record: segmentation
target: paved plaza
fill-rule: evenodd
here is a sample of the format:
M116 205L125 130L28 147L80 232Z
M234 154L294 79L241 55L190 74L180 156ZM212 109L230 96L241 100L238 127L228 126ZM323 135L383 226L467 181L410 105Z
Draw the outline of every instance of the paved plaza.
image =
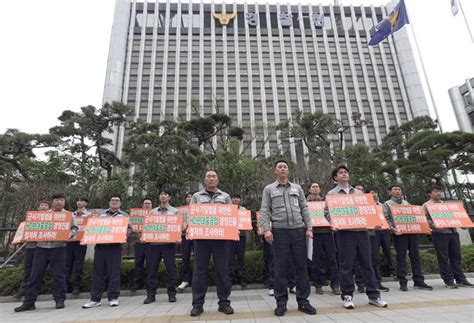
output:
M99 308L87 309L80 308L87 301L88 294L81 294L80 298L67 300L65 309L55 310L53 301L44 296L36 304L37 310L23 313L14 313L13 309L19 302L9 302L10 298L3 298L0 304L0 322L146 322L180 322L184 321L217 322L362 322L474 322L474 288L446 289L440 279L430 279L426 282L434 287L433 291L414 290L409 283L410 292L401 292L398 288L398 283L393 281L383 283L391 290L381 294L390 306L384 309L368 305L366 295L356 293L354 299L356 307L353 311L344 309L339 296L332 295L328 287L324 287L325 295L316 295L313 287L310 302L317 307L318 315L310 316L297 311L296 295L290 294L287 315L279 319L272 314L276 304L274 298L269 296L266 289L252 288L262 286L250 286L244 290L233 290L231 296L232 305L235 311L234 315L227 316L217 311L217 297L213 287L209 289L203 315L197 318L189 317L192 296L189 291L178 295L177 303L168 303L166 294L161 289L155 304L143 305L144 291L136 292L141 295L120 297L120 307L110 308L106 299ZM122 294L130 295L128 291Z

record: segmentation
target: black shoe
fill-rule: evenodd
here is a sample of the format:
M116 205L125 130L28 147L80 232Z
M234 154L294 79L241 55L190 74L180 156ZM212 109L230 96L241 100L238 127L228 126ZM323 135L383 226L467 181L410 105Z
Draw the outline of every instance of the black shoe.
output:
M391 274L392 277L394 281L398 281L398 278L396 274Z
M422 283L416 283L414 284L414 288L418 289L427 290L433 290L433 287L428 285L424 282L420 282Z
M473 284L466 280L467 281L463 281L456 284L459 287L464 287L473 288L474 286L474 284Z
M194 317L199 316L203 313L203 308L199 307L193 307L193 308L190 313L190 316Z
M172 303L176 302L177 301L176 296L172 295L169 295L168 298L169 302Z
M446 288L451 289L456 289L459 287L455 284L453 284L455 283L451 281L451 282L446 283L445 286Z
M55 308L57 309L61 309L65 308L65 304L64 301L56 301L56 303Z
M316 315L317 313L316 308L315 308L309 303L305 303L301 305L298 305L298 310L305 313L309 315Z
M234 314L234 312L233 308L229 305L225 304L226 305L219 305L218 310L218 311L223 313L227 315Z
M24 303L20 306L15 308L14 311L17 312L22 312L27 311L36 310L36 308L34 304L26 304Z
M361 293L365 293L365 287L361 286L358 286L357 291L357 292Z
M156 301L156 297L154 296L146 296L148 297L144 300L143 304L148 304L152 303Z
M400 290L402 291L406 291L404 292L408 291L408 288L406 284L401 284L400 286Z
M80 294L80 289L78 288L74 288L72 291L72 295L76 296Z
M18 291L13 297L18 299L24 297L26 292L26 291L22 289Z
M377 288L379 288L377 289L384 292L388 292L390 290L389 288L384 286L381 284L379 284Z
M287 307L285 306L276 306L278 307L274 310L274 314L277 316L284 316L286 311L287 311Z

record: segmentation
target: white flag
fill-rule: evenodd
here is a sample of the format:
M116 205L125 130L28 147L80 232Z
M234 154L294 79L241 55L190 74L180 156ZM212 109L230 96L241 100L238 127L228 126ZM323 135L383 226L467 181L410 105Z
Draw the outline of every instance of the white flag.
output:
M454 17L458 12L459 10L458 5L458 1L456 0L450 0L451 4L451 10Z

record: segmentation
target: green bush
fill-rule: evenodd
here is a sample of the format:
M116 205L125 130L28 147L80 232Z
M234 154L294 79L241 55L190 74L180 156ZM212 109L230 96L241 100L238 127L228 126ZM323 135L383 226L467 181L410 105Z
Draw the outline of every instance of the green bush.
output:
M246 281L249 283L258 283L263 284L265 280L265 272L262 251L246 251L245 269ZM0 269L0 295L12 295L19 289L21 281L23 277L23 266L19 267ZM423 273L438 273L438 266L436 256L434 249L420 251L422 266ZM121 267L121 289L126 290L130 288L132 284L134 264L134 261L123 261ZM474 245L469 246L463 246L461 249L463 260L463 268L465 272L474 272ZM88 292L91 284L92 261L88 260L84 263L83 283L82 292ZM41 292L43 294L51 294L52 279L50 271L48 269L45 275ZM162 261L159 270L158 278L159 287L163 288L166 287L165 267ZM214 268L212 259L209 266L209 285L215 285ZM180 259L177 260L178 275L182 264ZM383 257L381 257L381 266L385 266ZM395 252L392 256L395 265Z

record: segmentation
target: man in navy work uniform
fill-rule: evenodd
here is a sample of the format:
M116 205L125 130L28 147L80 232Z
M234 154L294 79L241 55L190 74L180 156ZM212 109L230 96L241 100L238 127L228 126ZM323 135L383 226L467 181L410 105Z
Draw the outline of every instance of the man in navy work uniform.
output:
M104 285L106 278L108 279L107 293L109 304L112 308L119 305L118 298L120 294L120 272L122 253L122 243L111 243L109 244L96 244L95 248L92 277L91 300L82 306L84 308L90 308L100 306L101 304L102 293L104 289ZM121 205L121 196L118 194L112 194L109 200L109 208L103 213L98 216L103 217L124 217L129 215L120 209ZM129 234L131 230L129 225L128 234Z
M40 291L43 278L46 268L49 264L53 277L53 286L52 291L53 297L56 303L56 309L61 309L65 307L66 291L67 287L66 278L66 241L37 241L32 267L30 282L27 287L23 304L15 309L15 312L22 312L36 309L35 302ZM64 194L54 194L52 197L52 207L51 211L56 212L65 212L65 198ZM71 229L69 238L74 238L78 229L74 216L71 222Z
M407 201L403 199L401 185L397 184L389 186L389 192L391 199L385 202L383 206L384 215L389 225L391 230L394 234L394 244L396 251L396 273L400 286L400 290L404 291L408 291L407 283L408 281L406 277L407 273L407 264L406 259L407 253L408 251L413 274L414 288L426 290L433 290L433 287L426 284L422 272L419 251L419 242L417 234L401 234L395 229L393 217L390 207L392 205L410 205Z
M234 311L230 304L229 296L231 291L231 285L229 280L228 267L228 241L211 239L209 240L194 240L194 262L192 292L193 296L191 316L199 316L202 312L208 285L207 276L208 278L208 269L211 253L214 261L216 279L218 302L218 311L227 314L233 314ZM205 188L193 195L191 203L196 204L216 203L219 204L231 204L231 199L229 195L218 188L219 179L217 173L212 170L208 170L205 175L204 180Z
M133 283L131 289L132 293L139 289L143 287L144 281L143 277L144 275L144 266L146 258L146 252L147 244L141 243L140 239L141 233L135 233L135 234L130 235L134 237L134 254L135 266L134 270ZM148 210L152 209L153 203L150 197L145 197L142 202L142 208Z
M365 283L365 291L369 299L369 304L381 307L387 307L387 303L381 299L380 294L377 288L377 282L373 271L371 259L371 249L369 237L367 229L353 229L349 230L337 230L336 236L339 253L339 266L341 290L344 309L354 309L353 296L354 288L353 271L354 263L357 259L359 263L361 273ZM361 191L356 189L349 184L349 169L345 166L339 166L332 171L332 179L337 182L337 186L326 194L326 200L329 195L348 194L364 194ZM330 217L326 204L325 215L328 221L330 221Z
M229 278L232 285L235 282L241 285L241 287L246 287L245 276L244 271L245 259L246 237L246 231L240 231L239 240L237 241L228 241L229 253ZM246 210L246 208L240 205L241 199L240 194L232 194L231 198L232 204L237 205L239 210Z
M77 295L80 293L82 280L82 276L84 261L87 249L87 245L80 245L80 241L72 241L67 243L66 250L67 250L66 265L66 270L68 282L68 290L71 290L73 295ZM88 199L85 197L79 197L76 202L77 209L74 211L73 215L75 218L82 217L88 217L91 213L87 209Z
M186 235L187 224L183 223L183 229L181 245L181 249L182 265L180 274L181 280L181 284L176 288L181 292L192 283L192 274L190 264L191 253L193 249L193 240L187 240ZM188 206L191 202L192 196L193 194L188 192L185 197L185 202Z
M148 269L148 274L147 297L144 301L144 304L149 304L156 301L156 290L158 286L158 271L161 260L163 258L166 268L167 286L168 298L169 302L176 302L176 281L177 269L175 259L176 248L175 247L175 243L150 243L146 249L146 258ZM151 211L151 214L174 215L179 214L178 210L169 204L171 192L165 189L161 189L159 192L159 206Z
M264 232L265 239L271 246L275 253L273 258L274 266L274 290L277 306L274 312L275 316L283 316L287 310L288 293L287 286L287 277L288 263L293 262L295 268L296 288L296 297L299 311L312 315L316 315L316 309L309 303L308 298L310 294L310 284L307 271L307 247L306 238L312 238L312 226L304 193L299 185L289 182L289 170L288 163L284 160L278 160L274 166L274 172L277 178L275 182L266 186L263 191L260 211L262 215L261 222Z
M456 228L436 228L426 206L427 204L434 203L445 203L441 199L443 195L443 190L441 186L437 185L433 185L428 188L427 193L431 199L423 204L423 208L428 221L432 230L432 238L435 249L440 270L440 274L445 284L446 288L454 289L458 287L474 287L474 285L468 281L463 272L462 267L459 235Z

